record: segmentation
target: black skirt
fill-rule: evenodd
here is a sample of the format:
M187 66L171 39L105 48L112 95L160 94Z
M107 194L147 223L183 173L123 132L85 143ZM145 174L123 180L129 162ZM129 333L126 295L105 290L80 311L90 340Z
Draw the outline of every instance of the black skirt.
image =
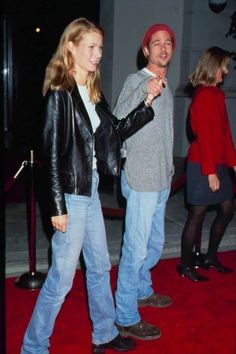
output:
M219 179L220 183L220 187L218 191L214 192L209 188L208 177L207 175L202 175L201 173L200 164L188 161L187 166L187 202L193 205L211 205L220 203L233 197L233 185L231 177L230 177L228 168L224 166L220 165L217 168L217 175Z

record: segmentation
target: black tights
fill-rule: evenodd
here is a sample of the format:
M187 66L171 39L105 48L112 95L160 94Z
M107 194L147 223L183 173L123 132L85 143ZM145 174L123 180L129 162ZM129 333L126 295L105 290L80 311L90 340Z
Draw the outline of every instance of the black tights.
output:
M181 263L187 267L191 266L192 262L192 253L197 237L201 234L202 230L202 225L205 218L208 206L191 205L189 211L187 220L182 234L181 247ZM233 199L229 199L217 205L217 214L212 224L210 232L209 243L207 254L207 258L213 259L215 258L220 243L223 237L226 228L228 224L232 218L234 213L234 203Z

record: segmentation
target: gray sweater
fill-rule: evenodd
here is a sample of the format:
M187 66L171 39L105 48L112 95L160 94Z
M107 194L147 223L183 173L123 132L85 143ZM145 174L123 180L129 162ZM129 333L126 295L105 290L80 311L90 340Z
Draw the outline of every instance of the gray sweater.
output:
M140 130L134 135L125 141L124 146L126 153L125 174L128 182L132 189L142 192L155 192L160 191L169 187L174 170L173 165L173 96L167 83L160 96L154 99L152 104L155 114L154 120L149 123ZM129 75L125 81L113 113L119 118L124 117L142 101L146 97L147 91L147 83L151 76L151 72L145 68L135 73Z

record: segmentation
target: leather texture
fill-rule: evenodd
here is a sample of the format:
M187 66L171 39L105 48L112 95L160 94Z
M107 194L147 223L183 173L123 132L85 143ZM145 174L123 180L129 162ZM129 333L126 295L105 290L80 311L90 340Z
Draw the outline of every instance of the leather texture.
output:
M77 87L70 90L49 90L46 95L46 106L42 148L43 154L43 161L51 195L51 216L62 215L67 213L64 196L65 193L87 196L91 196L92 174L93 148L95 148L98 170L106 174L118 176L120 172L120 150L122 142L133 134L154 118L154 112L151 107L147 107L143 102L125 118L120 120L113 115L104 97L101 100L96 106L96 110L101 122L94 135L88 114Z

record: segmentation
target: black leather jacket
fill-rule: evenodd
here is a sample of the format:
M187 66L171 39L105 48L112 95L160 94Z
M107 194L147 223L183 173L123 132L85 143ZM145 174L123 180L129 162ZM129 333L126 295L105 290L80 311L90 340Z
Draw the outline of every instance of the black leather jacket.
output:
M89 117L80 95L77 86L72 89L60 91L53 90L48 92L46 96L46 103L45 122L43 132L43 163L45 163L47 177L49 184L51 211L51 216L62 215L67 213L64 197L64 193L91 196L93 152L95 148L98 170L107 174L118 175L120 171L120 154L121 142L133 134L142 127L153 119L154 113L152 107L147 107L143 102L124 119L119 120L112 114L104 97L96 106L96 110L101 122L95 133L93 132Z

